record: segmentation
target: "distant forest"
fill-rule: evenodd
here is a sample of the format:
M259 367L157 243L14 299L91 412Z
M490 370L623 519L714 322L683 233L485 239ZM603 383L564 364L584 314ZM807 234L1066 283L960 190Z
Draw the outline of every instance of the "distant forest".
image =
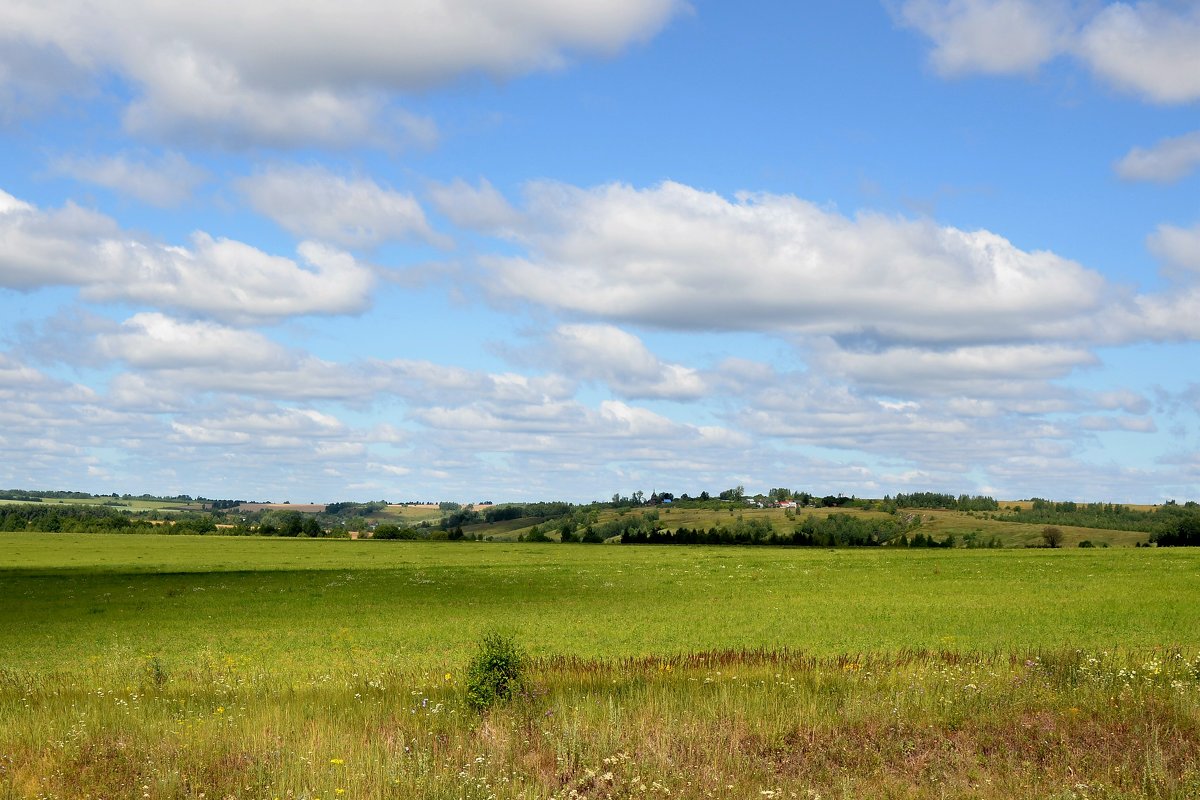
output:
M462 531L464 527L517 523L529 531L522 540L596 543L613 540L628 544L770 545L828 547L995 547L998 540L968 534L937 539L920 531L920 509L959 511L974 517L1032 525L1081 527L1146 533L1146 542L1162 546L1200 546L1200 504L1193 501L1136 509L1123 504L1059 502L1038 498L1005 507L992 497L929 492L890 495L877 500L840 496L821 497L779 488L751 498L739 486L712 497L706 491L694 498L666 493L615 495L611 501L586 504L551 502L467 505L447 502L439 504L440 517L413 523L385 515L387 501L331 503L317 514L284 509L239 510L242 501L204 499L182 495L170 498L95 496L80 492L0 490L0 531L89 532L245 535L300 537L347 537L353 532L373 532L376 539L484 539L482 534ZM747 507L783 507L787 514L769 520L758 516L700 528L665 525L659 512L672 507L735 511ZM134 511L126 507L129 499L203 504L203 511L162 508ZM887 517L841 513L845 509L885 512ZM801 513L803 508L826 509L827 514Z

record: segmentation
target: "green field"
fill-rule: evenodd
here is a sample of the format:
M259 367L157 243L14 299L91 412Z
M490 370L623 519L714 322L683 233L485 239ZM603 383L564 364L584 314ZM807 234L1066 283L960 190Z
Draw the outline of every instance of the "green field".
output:
M53 797L398 797L493 798L576 797L1195 797L1200 791L1200 553L1187 549L938 550L773 548L348 541L137 535L0 533L0 771L0 798ZM483 632L506 630L535 657L526 694L481 718L464 705L463 668Z
M481 630L498 625L512 630L537 653L609 657L735 648L786 647L825 655L917 649L991 651L998 649L1186 645L1200 641L1200 562L1190 550L1057 550L913 552L876 548L853 550L590 546L478 543L384 542L133 535L2 534L0 562L0 665L53 669L112 654L153 652L176 660L210 652L299 669L361 657L428 664L459 659Z

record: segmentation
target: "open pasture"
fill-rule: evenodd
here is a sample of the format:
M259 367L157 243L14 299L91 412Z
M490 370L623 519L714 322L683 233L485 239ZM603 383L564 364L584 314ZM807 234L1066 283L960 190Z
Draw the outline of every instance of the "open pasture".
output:
M398 659L410 664L454 664L485 628L511 629L536 654L610 658L716 649L789 648L824 655L925 649L986 652L1028 648L1139 648L1200 642L1200 559L1187 549L1029 550L923 552L886 549L834 550L771 548L349 541L135 535L2 534L0 543L0 666L57 670L126 653L154 653L173 660L196 659L207 653L303 672L333 662Z
M143 535L0 534L0 798L114 797L213 798L675 798L1188 798L1200 793L1200 554L1184 549L928 551L305 540ZM513 703L479 716L464 703L464 666L484 630L508 630L534 656L525 689Z

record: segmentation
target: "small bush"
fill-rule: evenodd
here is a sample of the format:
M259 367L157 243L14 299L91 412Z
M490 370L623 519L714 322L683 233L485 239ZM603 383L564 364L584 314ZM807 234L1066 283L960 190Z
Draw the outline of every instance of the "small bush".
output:
M484 635L477 652L471 660L467 668L466 701L472 709L481 712L496 704L508 701L521 687L526 661L525 653L511 637L493 632Z

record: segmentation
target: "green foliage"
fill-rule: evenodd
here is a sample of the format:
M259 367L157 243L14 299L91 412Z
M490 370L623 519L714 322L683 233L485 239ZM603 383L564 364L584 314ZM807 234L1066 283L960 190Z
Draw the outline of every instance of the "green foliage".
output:
M521 689L527 661L525 653L512 637L495 632L489 632L482 637L477 650L467 666L466 701L472 709L481 712L497 704L506 702Z
M1008 521L1032 524L1055 525L1153 533L1161 529L1167 516L1166 508L1149 511L1140 511L1121 504L1099 503L1054 502L1034 497L1029 508L1015 508L996 518Z
M386 509L388 504L384 501L374 501L369 503L351 502L337 502L326 505L325 514L337 516L366 516Z
M174 517L172 526L163 528L168 532L178 534L206 534L213 533L217 530L215 521L211 515L190 514Z
M898 538L907 528L906 524L894 519L871 519L840 513L820 518L811 514L797 524L791 532L777 532L769 520L759 517L747 520L740 515L732 526L711 527L707 530L682 527L672 531L662 529L657 526L657 515L643 514L641 519L632 519L624 523L618 532L623 544L779 545L817 547L850 547L877 546ZM935 546L954 546L952 536L948 544L938 542Z
M1053 548L1057 548L1061 546L1064 536L1063 531L1059 528L1055 526L1046 526L1041 533L1042 538L1047 547Z
M518 519L524 516L524 506L510 504L509 505L495 506L487 509L484 513L484 521L488 523L493 523Z
M400 526L390 523L387 523L378 525L370 538L373 540L415 540L423 537L415 530L411 528L401 528Z
M885 496L884 503L894 503L895 507L904 508L920 508L943 509L966 511L999 511L999 504L995 499L989 496L974 496L963 494L956 496L947 493L929 492L916 492L907 494L898 494L893 498Z
M1200 546L1200 514L1195 513L1187 514L1172 512L1171 518L1164 524L1163 529L1151 537L1160 547L1181 546Z
M52 505L44 504L0 505L0 531L77 532L83 533L148 531L152 527L148 522L131 518L129 514L101 506L73 505Z
M456 511L452 511L448 514L440 521L439 525L443 530L448 530L465 525L477 524L485 519L480 513L472 509L460 509Z

